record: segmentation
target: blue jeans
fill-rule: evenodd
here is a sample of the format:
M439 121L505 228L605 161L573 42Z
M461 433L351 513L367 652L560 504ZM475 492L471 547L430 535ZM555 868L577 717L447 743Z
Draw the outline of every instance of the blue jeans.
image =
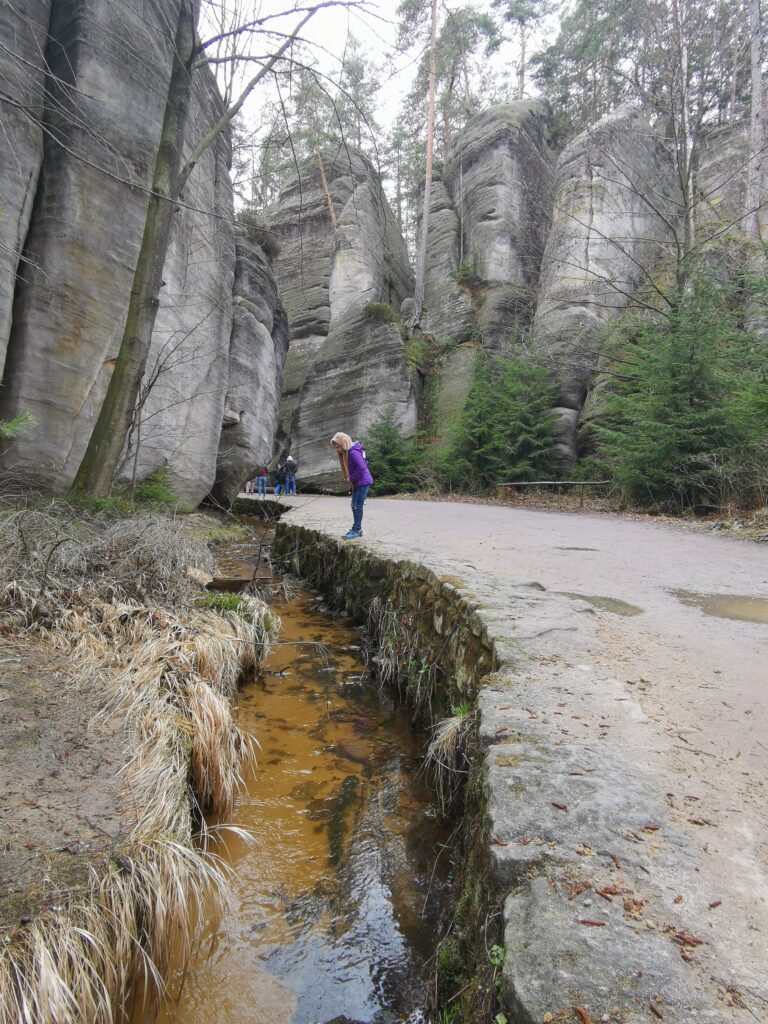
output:
M361 527L363 515L363 507L370 485L353 486L351 501L353 513L353 529L356 531L361 531Z
M288 495L296 495L296 480L294 475L286 474L285 483L285 493Z
M266 497L267 491L267 478L263 477L257 477L258 496L262 497Z

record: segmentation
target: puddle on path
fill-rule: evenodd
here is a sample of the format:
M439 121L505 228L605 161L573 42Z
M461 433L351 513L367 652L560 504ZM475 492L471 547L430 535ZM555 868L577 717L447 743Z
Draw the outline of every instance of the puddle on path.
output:
M686 605L700 608L705 614L716 617L763 624L768 624L768 598L743 595L703 594L682 590L674 590L670 592L679 600Z
M378 690L358 656L359 634L348 624L315 614L309 594L276 608L284 622L280 641L315 641L321 647L280 646L268 662L264 678L241 691L238 722L259 741L258 766L236 808L234 823L254 833L252 848L231 835L217 850L234 869L235 906L213 935L209 931L201 946L210 957L191 966L177 1004L167 1004L159 1018L161 1024L307 1024L326 1021L339 1014L380 1024L400 1021L424 1001L425 965L434 951L438 920L447 892L447 852L434 862L448 832L437 825L432 797L418 771L423 738L412 731L408 714ZM178 977L170 992L178 997Z
M571 592L555 592L562 596L585 601L597 608L623 616L633 616L645 613L644 609L618 599L597 595L593 595Z

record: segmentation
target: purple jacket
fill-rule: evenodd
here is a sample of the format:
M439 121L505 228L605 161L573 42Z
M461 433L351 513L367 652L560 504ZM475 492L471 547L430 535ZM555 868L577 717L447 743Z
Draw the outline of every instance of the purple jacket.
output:
M348 469L350 482L354 487L370 485L374 482L367 463L362 446L359 442L355 442L348 451Z

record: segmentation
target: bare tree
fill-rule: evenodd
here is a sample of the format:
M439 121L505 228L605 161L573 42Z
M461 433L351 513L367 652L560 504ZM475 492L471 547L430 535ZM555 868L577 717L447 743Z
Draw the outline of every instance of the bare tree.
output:
M176 22L172 69L141 247L135 271L123 336L107 392L73 485L74 489L95 496L107 495L114 484L145 372L157 310L173 216L185 186L201 156L240 111L247 98L301 38L302 29L320 9L336 6L354 6L354 0L328 0L282 13L284 17L293 13L297 19L290 33L267 32L265 26L279 15L237 21L223 27L209 41L201 42L197 33L197 4L192 0L182 0ZM260 69L246 82L207 133L192 146L188 156L183 160L194 71L203 64L237 63L255 62ZM270 55L251 55L240 50L221 53L221 45L256 36L273 45L278 37L282 39ZM208 49L219 47L218 55L207 56Z

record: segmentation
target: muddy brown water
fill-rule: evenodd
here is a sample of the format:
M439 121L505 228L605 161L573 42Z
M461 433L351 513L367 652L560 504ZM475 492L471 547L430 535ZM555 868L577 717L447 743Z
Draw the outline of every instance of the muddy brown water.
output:
M378 688L360 659L358 632L348 623L319 614L307 593L276 608L283 622L280 643L266 665L263 678L241 691L238 722L260 745L257 768L248 778L232 822L253 834L251 846L232 834L216 850L233 869L234 906L221 924L204 926L200 955L184 974L175 972L159 1021L177 1024L311 1024L341 1015L382 1024L403 1020L424 1001L426 981L449 885L446 828L438 824L432 793L419 770L425 738L413 730L407 712Z

